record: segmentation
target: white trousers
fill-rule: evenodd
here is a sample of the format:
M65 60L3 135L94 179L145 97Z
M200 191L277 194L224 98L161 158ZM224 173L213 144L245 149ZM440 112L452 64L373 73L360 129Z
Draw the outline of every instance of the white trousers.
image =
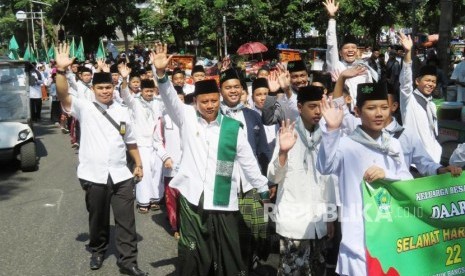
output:
M161 182L162 163L161 159L157 156L155 151L153 147L147 147L139 146L138 148L142 163L144 176L141 181L136 184L136 199L138 204L142 206L146 206L150 205L150 203L161 199L164 191L164 187Z

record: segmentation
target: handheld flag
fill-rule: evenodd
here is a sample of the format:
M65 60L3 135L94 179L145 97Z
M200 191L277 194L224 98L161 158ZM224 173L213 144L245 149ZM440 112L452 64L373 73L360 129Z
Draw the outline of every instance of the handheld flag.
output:
M81 36L80 41L80 42L77 50L75 54L75 56L77 60L82 62L85 61L85 57L84 50L83 40Z
M19 59L19 56L18 51L19 47L14 35L13 35L11 39L10 38L9 47L9 52L8 56L10 59L17 60Z
M39 59L39 61L43 62L47 62L48 64L49 60L47 55L47 51L45 47L41 47L43 48L39 49L38 53Z
M37 59L35 55L34 49L28 44L27 45L26 50L23 57L23 60L26 60L32 62L37 62Z
M50 47L48 50L48 51L47 55L49 59L55 59L55 54L54 47Z
M71 58L76 57L76 47L74 38L73 36L72 41L70 45L70 49L69 56Z
M100 38L97 52L96 54L96 58L100 58L104 59L106 58L105 47L104 47L102 39Z

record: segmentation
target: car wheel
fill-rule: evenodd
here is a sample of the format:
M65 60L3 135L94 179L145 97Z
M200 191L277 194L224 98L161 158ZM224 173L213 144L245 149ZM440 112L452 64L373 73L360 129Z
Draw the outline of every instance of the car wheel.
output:
M22 171L27 172L38 170L37 169L38 166L37 161L36 146L34 142L29 142L21 146L20 151L20 166Z

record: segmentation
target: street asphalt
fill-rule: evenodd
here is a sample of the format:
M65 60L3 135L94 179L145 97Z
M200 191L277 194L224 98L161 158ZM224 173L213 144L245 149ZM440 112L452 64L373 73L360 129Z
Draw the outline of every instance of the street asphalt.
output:
M0 275L16 276L43 275L51 276L74 275L119 275L115 254L116 250L112 241L102 268L93 272L89 268L90 254L86 247L88 240L88 217L85 205L84 194L76 177L77 151L71 148L69 136L61 133L60 128L43 119L41 123L35 123L34 130L36 136L39 160L39 169L34 172L23 172L17 168L17 161L0 165ZM175 268L177 258L177 243L169 231L167 218L163 210L142 215L136 212L136 224L139 241L138 247L139 251L138 260L141 269L157 276L176 275ZM271 259L272 265L266 265L262 275L274 275L276 270L272 267L278 263L275 253ZM42 118L49 118L49 105L45 105Z

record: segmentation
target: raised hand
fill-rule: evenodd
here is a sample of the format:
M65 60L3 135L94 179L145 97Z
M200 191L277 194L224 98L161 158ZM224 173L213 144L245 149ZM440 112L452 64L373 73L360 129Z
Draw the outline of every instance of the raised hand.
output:
M339 78L341 74L341 71L339 70L334 70L336 71L331 71L330 74L333 82L337 82L337 81Z
M328 131L331 131L340 128L343 118L344 114L343 113L342 107L338 106L336 106L332 100L332 99L331 95L327 100L326 96L323 96L321 104L321 112L326 122L326 126Z
M97 63L97 67L96 71L98 72L101 72L104 64L105 64L105 60L102 58L98 58L96 59Z
M367 73L367 68L361 64L359 64L355 66L345 70L341 72L340 77L342 77L345 79L352 78L358 76L363 75Z
M99 72L103 72L108 73L110 72L110 68L109 65L104 61L106 60L102 58L98 58L100 59L97 59L97 64L98 66L97 71Z
M406 34L400 33L399 32L398 39L406 51L410 51L413 46L413 42L409 34L408 36L404 35Z
M75 58L70 58L69 55L69 50L70 52L69 45L66 43L61 43L56 47L55 48L55 56L56 68L63 71L65 70L71 65Z
M269 88L271 93L277 92L279 90L280 86L279 81L278 83L278 79L277 72L275 71L271 71L267 78L268 84L268 88Z
M336 0L326 0L323 4L325 7L327 11L329 16L334 18L339 8L339 3L336 2Z
M157 71L157 76L162 77L172 57L172 55L168 56L167 53L168 52L167 48L167 44L157 43L155 46L155 52L152 51L150 54L150 60L152 64L153 64ZM158 75L160 73L162 76Z
M289 89L290 85L290 75L289 71L285 69L283 64L278 64L277 67L278 82L281 88L281 89L285 90Z
M279 132L279 141L280 151L283 152L287 152L295 145L297 138L297 133L294 131L295 123L291 123L289 119L288 118L285 122L283 119Z
M128 77L131 72L131 68L128 67L127 64L120 64L122 65L118 66L118 70L120 75L121 75L122 79L124 80Z

